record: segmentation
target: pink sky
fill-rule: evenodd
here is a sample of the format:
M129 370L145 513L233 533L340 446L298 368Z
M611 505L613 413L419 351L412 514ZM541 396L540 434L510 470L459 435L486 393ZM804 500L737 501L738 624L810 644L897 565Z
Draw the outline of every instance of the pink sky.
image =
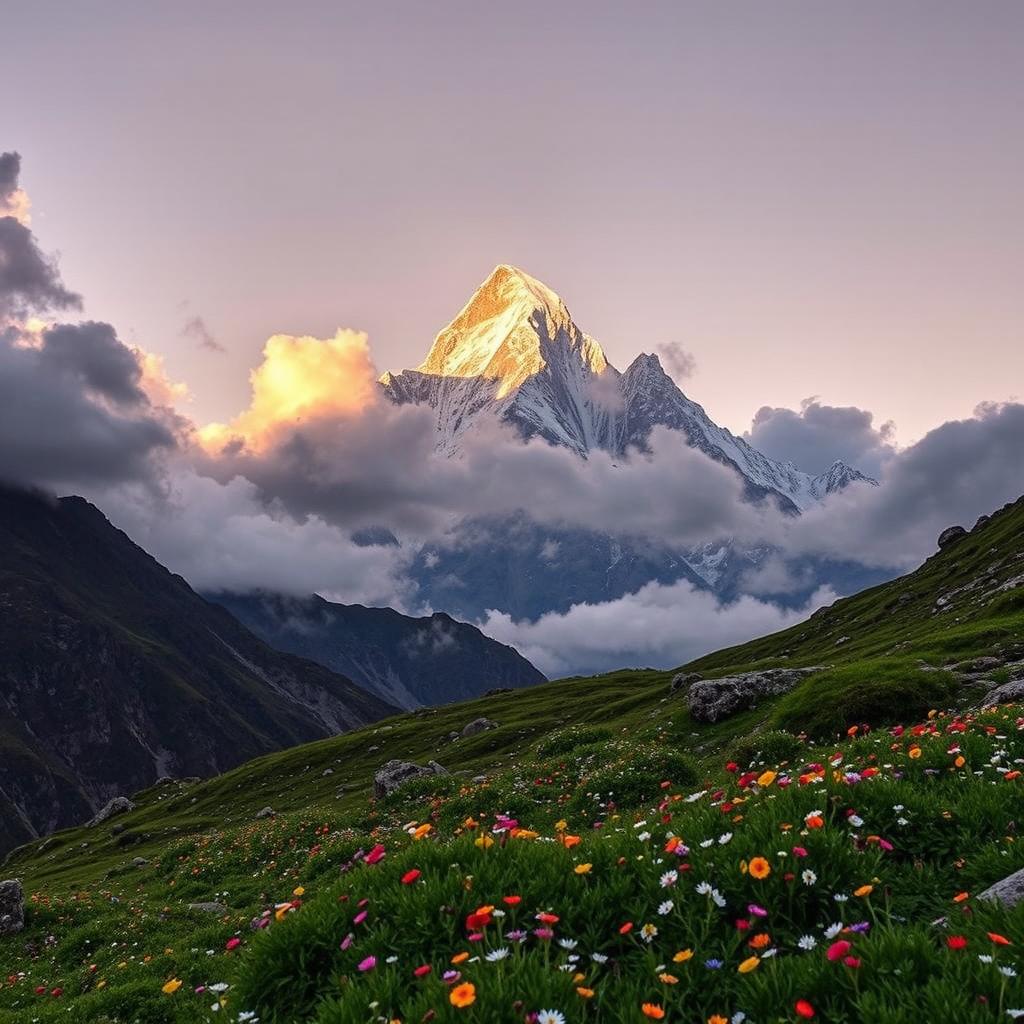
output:
M366 331L379 369L417 365L434 336L496 263L513 262L552 286L620 369L638 352L677 342L697 357L697 375L683 385L717 420L740 432L761 404L795 406L808 395L871 409L907 442L943 420L968 415L978 402L1024 394L1024 220L1021 185L1024 180L1024 5L1014 2L778 3L308 3L33 3L5 13L1 149L18 149L42 246L60 251L64 280L87 298L86 315L114 322L124 337L165 356L170 372L191 386L195 420L228 419L248 403L248 373L272 333L332 336L338 326ZM191 316L201 316L227 353L211 352L180 331Z

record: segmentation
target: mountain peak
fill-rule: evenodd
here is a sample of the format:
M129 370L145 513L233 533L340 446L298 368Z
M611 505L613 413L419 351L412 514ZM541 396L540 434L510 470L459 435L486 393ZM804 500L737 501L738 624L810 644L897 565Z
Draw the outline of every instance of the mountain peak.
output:
M577 350L593 372L601 373L608 365L600 346L576 327L562 299L542 282L513 265L499 264L490 274L451 323L439 333L427 357L417 369L422 373L447 377L480 377L501 380L499 396L509 393L547 365L548 355L543 349L559 342Z

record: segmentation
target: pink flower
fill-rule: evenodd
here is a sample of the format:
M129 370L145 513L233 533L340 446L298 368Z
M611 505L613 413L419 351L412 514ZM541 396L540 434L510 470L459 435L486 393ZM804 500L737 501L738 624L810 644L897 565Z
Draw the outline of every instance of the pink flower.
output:
M425 964L415 968L413 973L416 978L423 977L431 973L432 969L431 965Z
M798 857L803 858L808 856L808 851L804 848L800 846L794 846L792 850L794 856Z
M237 937L231 937L227 942L225 946L226 951L230 952L237 948L241 945L241 939Z
M358 970L362 972L367 972L372 970L376 967L377 961L376 957L371 955L367 957L358 964Z
M384 858L386 851L384 846L380 844L376 844L366 856L364 859L367 864L374 865Z
M368 911L364 910L356 914L353 920L353 925L358 925L364 922L368 915Z
M349 933L345 937L340 944L340 948L343 952L348 949L352 946L354 939L353 933Z

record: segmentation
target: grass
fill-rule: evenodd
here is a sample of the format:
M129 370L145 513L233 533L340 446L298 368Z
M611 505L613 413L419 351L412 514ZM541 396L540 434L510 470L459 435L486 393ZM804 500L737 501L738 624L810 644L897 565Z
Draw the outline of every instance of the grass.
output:
M999 589L1024 571L1024 507L1019 505L905 578L842 602L791 630L710 656L686 668L710 676L767 665L824 665L790 693L710 727L692 721L682 695L670 693L671 672L626 670L399 716L366 729L263 757L212 780L171 782L136 795L137 809L96 829L72 829L16 850L1 874L22 878L30 895L25 932L0 942L0 1023L238 1021L287 1022L558 1021L530 1015L555 1009L570 1022L667 1021L764 1024L800 1020L797 1001L831 1024L920 1020L1003 1021L1024 1003L1017 950L1024 941L1024 910L1007 911L975 898L980 889L1024 865L1024 846L1016 841L1024 778L1024 710L975 711L981 690L957 671L957 663L981 656L1023 657L1024 609L1017 587ZM371 798L374 769L393 758L442 762L453 774L413 782L384 801ZM448 736L482 715L500 727L453 741ZM448 970L475 988L473 1002L458 1008ZM753 858L765 858L766 877L751 876ZM836 942L851 943L844 957L825 955ZM547 934L538 913L557 916ZM215 901L213 913L190 905Z

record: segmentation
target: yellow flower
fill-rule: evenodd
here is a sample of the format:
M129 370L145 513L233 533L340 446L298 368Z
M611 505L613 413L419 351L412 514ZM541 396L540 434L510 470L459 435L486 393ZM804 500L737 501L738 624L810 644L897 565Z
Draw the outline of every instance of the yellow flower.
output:
M674 963L684 963L691 959L694 955L693 950L688 948L688 949L678 951L672 958Z
M574 871L578 875L583 875L588 874L592 868L592 863L582 863L575 866Z
M494 843L494 839L487 835L480 835L474 842L477 847L481 849L489 849Z
M173 978L163 985L162 992L167 995L172 995L182 987L182 981L176 978Z
M566 830L568 826L566 819L561 819L557 822L556 822L554 827L556 832L562 832Z
M761 880L767 878L771 873L771 867L768 861L763 857L753 857L749 863L748 868L750 875L756 879Z
M771 770L767 770L760 775L757 780L757 784L762 787L766 787L772 784L777 777L777 773Z
M584 999L589 999L593 997L595 993L593 989L579 985L576 989L577 994Z
M738 968L739 973L744 974L754 971L759 965L760 961L758 957L752 956L743 961Z
M293 891L293 896L298 897L302 897L305 893L305 888L301 885L296 887Z
M920 747L915 745L909 749L908 754L911 759L916 759L920 758L922 752Z
M865 884L854 890L854 895L858 897L866 897L870 895L873 890L873 886L869 884Z
M678 984L679 979L675 976L668 973L659 973L659 979L663 984L670 985Z

